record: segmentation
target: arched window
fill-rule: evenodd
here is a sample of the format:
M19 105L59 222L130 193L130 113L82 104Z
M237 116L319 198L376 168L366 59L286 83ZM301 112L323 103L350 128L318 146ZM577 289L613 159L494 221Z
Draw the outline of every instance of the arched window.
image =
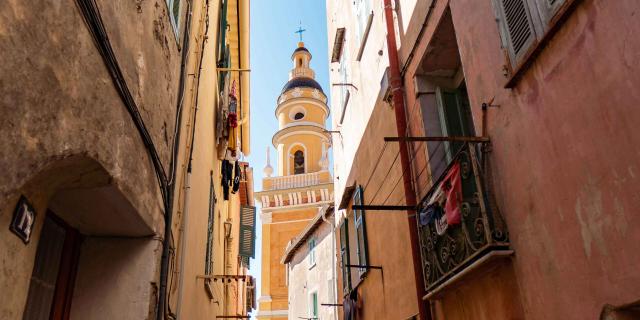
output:
M304 155L303 151L299 150L294 153L294 174L303 174L305 173L304 162L305 162Z

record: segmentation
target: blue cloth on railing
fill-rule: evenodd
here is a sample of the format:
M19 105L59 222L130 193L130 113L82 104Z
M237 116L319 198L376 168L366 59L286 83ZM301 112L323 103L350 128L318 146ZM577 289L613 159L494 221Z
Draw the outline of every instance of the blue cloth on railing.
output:
M420 225L425 226L438 219L442 216L442 208L437 202L428 205L422 209L420 213L419 218Z

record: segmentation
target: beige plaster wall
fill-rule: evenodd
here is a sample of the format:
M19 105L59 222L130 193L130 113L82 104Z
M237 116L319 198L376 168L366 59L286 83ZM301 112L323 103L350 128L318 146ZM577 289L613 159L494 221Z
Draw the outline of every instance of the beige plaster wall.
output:
M84 240L80 252L79 270L77 275L71 308L71 319L123 319L127 320L150 319L155 313L155 303L157 299L158 287L155 281L158 265L152 262L159 261L162 244L156 239L126 239L89 237Z
M56 191L89 176L96 166L105 170L107 179L96 184L117 186L155 234L163 231L162 202L151 162L140 137L116 90L74 1L9 1L0 8L0 50L3 54L0 83L0 134L3 138L0 150L0 167L4 169L0 184L0 224L7 226L20 194L24 194L34 205L38 214L32 241L26 246L5 227L0 228L0 258L0 299L4 302L0 309L0 318L19 318L23 310L42 222L50 199ZM112 45L127 83L154 142L164 167L168 168L170 143L172 139L180 64L180 55L164 2L100 1L98 4ZM95 167L80 164L60 165L73 158L83 158L95 162ZM150 265L154 271L158 259L152 258Z
M289 319L299 319L299 317L311 317L310 309L311 303L311 293L317 292L318 296L318 312L319 319L334 319L337 314L337 308L320 306L324 303L335 303L336 281L334 274L333 276L335 242L331 232L332 228L329 223L323 222L312 234L309 239L313 238L317 241L315 250L316 264L310 264L308 240L297 250L292 260L286 267L289 268L288 292L289 296Z

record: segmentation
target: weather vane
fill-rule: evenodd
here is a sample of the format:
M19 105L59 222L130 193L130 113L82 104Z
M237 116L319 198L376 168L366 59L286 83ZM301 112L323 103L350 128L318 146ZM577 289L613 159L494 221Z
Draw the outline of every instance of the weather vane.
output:
M299 26L299 27L297 31L293 32L296 33L298 33L300 38L300 42L302 42L303 31L304 32L307 30L302 28L301 20Z

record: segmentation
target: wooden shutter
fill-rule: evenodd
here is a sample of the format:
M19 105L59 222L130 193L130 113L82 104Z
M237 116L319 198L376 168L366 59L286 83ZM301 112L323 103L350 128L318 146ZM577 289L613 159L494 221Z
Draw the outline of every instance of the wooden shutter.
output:
M527 0L496 0L498 3L498 8L500 29L503 34L504 45L508 51L512 67L516 67L520 62L522 58L526 55L531 47L536 41L536 34L531 13L527 4Z
M358 260L358 264L363 266L368 265L367 248L366 228L365 221L365 214L364 210L353 210L354 216L354 221L356 233L357 253ZM353 205L363 205L363 190L361 186L358 186L355 191L353 197ZM361 279L365 275L368 269L364 268L359 268L359 274Z
M252 206L241 206L240 216L239 256L255 258L255 229L256 211L256 207Z
M343 294L348 294L351 288L350 284L351 280L350 268L346 266L350 264L349 249L348 224L347 218L345 218L340 226L340 248L341 260L342 278Z
M208 275L212 274L213 270L213 249L214 245L213 240L213 233L215 222L215 203L218 201L215 197L213 176L213 172L210 172L210 191L208 219L207 234L207 238L205 260L205 274Z

